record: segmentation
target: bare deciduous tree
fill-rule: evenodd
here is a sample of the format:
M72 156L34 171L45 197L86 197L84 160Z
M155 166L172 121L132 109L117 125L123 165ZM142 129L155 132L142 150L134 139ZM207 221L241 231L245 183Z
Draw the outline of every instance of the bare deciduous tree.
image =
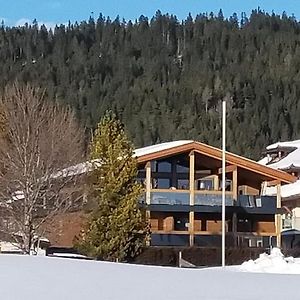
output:
M84 133L70 108L64 108L45 99L43 90L27 85L20 85L16 83L6 88L0 100L0 105L5 117L5 134L0 137L0 208L13 228L9 233L20 240L22 249L29 254L32 244L34 235L41 234L43 224L47 223L57 214L68 208L73 192L66 192L66 188L70 191L75 184L76 177L73 169L68 167L76 163L83 158L83 149Z

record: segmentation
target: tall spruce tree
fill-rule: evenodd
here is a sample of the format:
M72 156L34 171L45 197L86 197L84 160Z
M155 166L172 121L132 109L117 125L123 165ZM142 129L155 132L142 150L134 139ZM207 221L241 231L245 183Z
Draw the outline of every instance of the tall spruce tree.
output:
M133 148L125 133L123 125L112 112L107 112L98 125L91 144L91 159L94 163L95 168L91 175L90 182L92 190L92 197L96 203L95 207L91 215L85 231L82 235L78 245L79 249L90 256L106 260L115 261L125 261L137 255L142 248L146 239L147 225L144 214L139 207L138 200L142 191L142 186L136 181L137 171L137 162L133 155Z

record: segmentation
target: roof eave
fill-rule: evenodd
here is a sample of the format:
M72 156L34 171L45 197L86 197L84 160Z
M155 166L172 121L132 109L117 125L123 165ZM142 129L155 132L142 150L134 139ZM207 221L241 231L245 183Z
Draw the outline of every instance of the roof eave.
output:
M213 158L221 160L222 158L222 151L215 147L198 142L195 141L190 143L155 152L153 153L144 155L137 158L139 164L141 163L178 154L189 151L195 151L204 154ZM284 183L291 183L296 181L298 179L292 175L280 170L276 170L266 166L258 164L257 162L251 160L229 152L226 152L226 160L227 162L255 172L264 176L269 177L273 179L279 180Z

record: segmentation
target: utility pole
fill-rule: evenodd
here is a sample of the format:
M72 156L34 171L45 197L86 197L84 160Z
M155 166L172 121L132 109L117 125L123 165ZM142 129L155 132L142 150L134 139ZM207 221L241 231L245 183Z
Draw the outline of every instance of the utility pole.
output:
M226 158L225 154L226 150L226 101L227 100L223 99L222 104L222 267L225 267L225 237L226 233L225 231L226 227L225 210L226 206L225 205L225 198L226 178Z

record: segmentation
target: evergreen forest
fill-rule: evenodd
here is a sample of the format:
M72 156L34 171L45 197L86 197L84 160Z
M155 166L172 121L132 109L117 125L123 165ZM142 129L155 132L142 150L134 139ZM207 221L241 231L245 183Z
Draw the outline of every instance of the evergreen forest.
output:
M257 9L250 16L233 14L230 18L224 18L222 11L217 14L199 14L193 18L190 14L183 22L172 15L163 14L159 11L150 19L142 16L136 21L115 20L102 16L77 23L62 25L49 29L34 22L21 27L8 27L3 24L0 28L0 88L13 81L28 82L46 89L47 96L57 102L72 106L86 130L87 136L91 135L106 110L111 108L125 125L129 135L137 148L155 143L180 139L193 139L221 147L221 101L225 98L227 102L227 140L228 150L257 160L265 146L276 141L300 138L300 24L293 16L269 14Z

